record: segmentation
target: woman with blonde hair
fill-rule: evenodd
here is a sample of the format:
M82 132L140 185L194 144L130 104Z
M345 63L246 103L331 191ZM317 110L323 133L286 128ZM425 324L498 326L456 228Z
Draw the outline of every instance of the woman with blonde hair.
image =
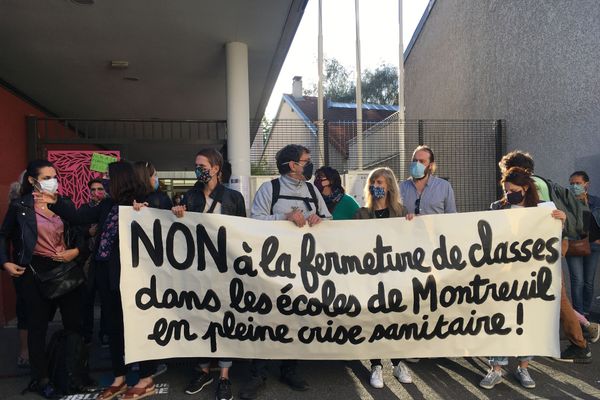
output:
M374 169L369 175L364 189L365 207L360 208L356 213L354 219L391 218L404 217L408 220L412 220L415 214L409 214L401 201L400 190L395 176L392 170L386 167ZM382 364L380 359L371 359L371 366L370 385L375 388L384 388ZM409 370L405 363L398 359L392 359L393 371L393 375L402 383L412 383L412 378Z

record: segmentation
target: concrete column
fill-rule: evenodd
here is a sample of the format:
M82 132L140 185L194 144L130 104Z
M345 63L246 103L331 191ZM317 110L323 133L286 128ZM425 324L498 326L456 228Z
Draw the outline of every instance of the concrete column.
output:
M248 53L247 44L239 42L231 42L226 44L227 93L227 124L228 134L227 141L228 159L232 166L232 176L243 177L249 177L251 169L250 166L250 129L249 96Z

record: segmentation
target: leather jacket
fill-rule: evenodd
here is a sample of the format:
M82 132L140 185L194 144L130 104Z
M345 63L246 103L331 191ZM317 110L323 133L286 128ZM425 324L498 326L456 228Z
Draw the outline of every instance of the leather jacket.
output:
M31 261L37 241L37 223L33 197L30 193L14 200L10 204L0 230L0 268L5 263L10 261L22 266L27 266ZM78 248L79 254L75 261L82 261L87 257L88 252L83 232L81 228L73 226L63 219L64 229L64 240L67 249ZM12 258L9 254L9 241L12 249Z
M221 214L235 216L246 217L246 209L244 199L241 193L235 190L230 189L219 183L210 195L213 200L221 203ZM206 204L206 200L203 192L204 184L198 181L184 196L181 204L185 205L188 212L204 212Z

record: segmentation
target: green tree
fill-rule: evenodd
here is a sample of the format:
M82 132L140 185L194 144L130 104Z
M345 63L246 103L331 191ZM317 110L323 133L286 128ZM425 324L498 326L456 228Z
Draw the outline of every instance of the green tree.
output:
M374 70L365 70L362 75L362 101L366 103L381 104L385 105L394 104L398 104L398 82L397 71L394 66L387 64L382 64ZM351 77L352 71L348 69L334 58L325 60L324 75L324 97L333 101L350 103L355 102L356 85L354 81ZM311 89L305 91L304 95L317 96L317 86L313 85Z

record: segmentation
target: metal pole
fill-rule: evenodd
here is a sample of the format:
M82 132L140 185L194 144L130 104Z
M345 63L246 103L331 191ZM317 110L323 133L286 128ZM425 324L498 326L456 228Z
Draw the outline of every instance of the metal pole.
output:
M361 63L360 40L359 13L359 0L355 0L355 10L356 32L356 129L358 153L358 163L357 170L363 170L363 148L362 125L362 104L361 81Z
M319 156L319 162L320 166L325 165L325 155L326 151L325 147L326 143L324 136L325 134L324 130L323 99L323 48L322 15L322 0L319 0L318 7L318 111L318 134Z
M399 55L398 78L398 147L398 156L400 179L404 179L406 175L405 166L405 126L406 128L405 119L404 94L404 77L403 34L403 0L398 0L399 26Z

